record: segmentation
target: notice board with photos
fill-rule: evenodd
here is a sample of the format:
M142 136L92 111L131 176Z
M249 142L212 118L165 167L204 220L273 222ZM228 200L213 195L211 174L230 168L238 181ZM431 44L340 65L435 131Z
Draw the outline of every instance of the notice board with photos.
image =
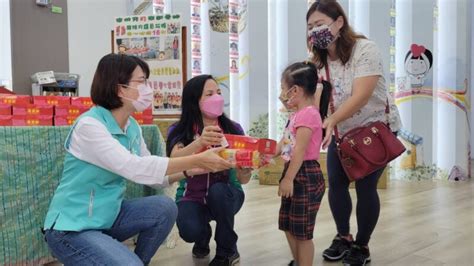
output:
M186 28L182 27L181 14L164 14L162 15L146 15L117 17L115 20L114 30L112 32L112 49L114 53L119 53L136 56L146 61L150 68L149 85L154 89L153 115L160 117L179 117L181 110L181 103L182 91L186 78Z

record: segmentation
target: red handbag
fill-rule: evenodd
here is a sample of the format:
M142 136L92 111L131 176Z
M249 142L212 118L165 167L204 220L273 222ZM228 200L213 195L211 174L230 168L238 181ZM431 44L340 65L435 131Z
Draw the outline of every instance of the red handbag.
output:
M406 150L404 146L390 129L388 117L390 112L388 98L385 111L387 119L386 124L381 121L372 122L365 126L352 129L341 137L340 139L336 125L334 129L338 155L344 170L350 181L355 181L360 180L372 173L386 166L388 163L396 158ZM330 104L331 112L334 113L333 95L331 94ZM330 81L328 68L326 67L327 80Z

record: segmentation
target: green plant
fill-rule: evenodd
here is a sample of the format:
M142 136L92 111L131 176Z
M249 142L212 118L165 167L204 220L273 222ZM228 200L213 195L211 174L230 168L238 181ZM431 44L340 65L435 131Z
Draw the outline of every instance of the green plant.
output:
M253 121L251 126L248 132L248 135L253 137L260 138L268 138L268 113L266 113L258 116L257 120Z

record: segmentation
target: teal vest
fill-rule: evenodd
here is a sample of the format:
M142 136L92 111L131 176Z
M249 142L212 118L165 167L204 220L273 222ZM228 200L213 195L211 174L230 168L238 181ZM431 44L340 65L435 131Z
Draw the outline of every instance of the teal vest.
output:
M67 152L65 157L63 174L49 207L45 220L44 229L52 229L66 231L80 231L90 229L107 229L111 228L120 211L121 205L126 187L126 182L124 178L107 170L81 160L73 156L71 153ZM94 107L82 115L73 126L65 142L66 151L68 150L72 131L73 131L78 121L84 117L92 117L104 124L113 137L119 141L121 145L135 154L139 155L140 151L141 135L139 126L133 118L129 118L129 125L125 134L121 129L109 110L101 107Z

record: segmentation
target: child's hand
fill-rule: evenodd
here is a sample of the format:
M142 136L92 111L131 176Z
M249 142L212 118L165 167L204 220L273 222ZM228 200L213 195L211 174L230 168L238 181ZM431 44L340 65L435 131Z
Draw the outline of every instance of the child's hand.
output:
M279 187L278 195L282 197L288 198L293 196L293 181L286 177L281 180Z

